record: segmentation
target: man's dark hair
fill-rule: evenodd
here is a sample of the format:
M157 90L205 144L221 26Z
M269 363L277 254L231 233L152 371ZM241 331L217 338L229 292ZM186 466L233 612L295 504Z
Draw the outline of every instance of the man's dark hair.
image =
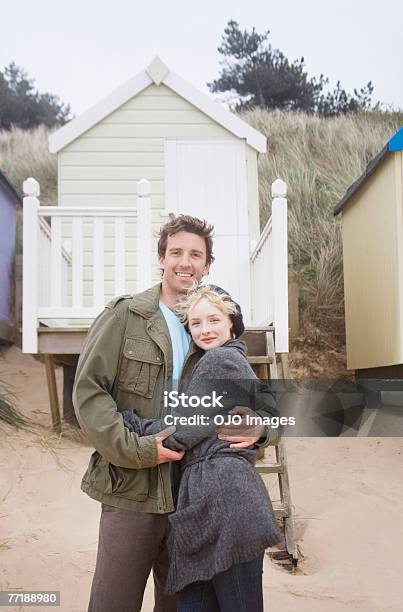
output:
M206 263L208 264L212 263L214 259L212 251L213 247L213 235L214 225L208 224L206 220L200 220L199 218L181 214L176 216L171 212L168 217L168 221L163 225L159 233L158 248L158 254L159 258L165 257L168 237L182 231L195 234L204 238L206 247Z

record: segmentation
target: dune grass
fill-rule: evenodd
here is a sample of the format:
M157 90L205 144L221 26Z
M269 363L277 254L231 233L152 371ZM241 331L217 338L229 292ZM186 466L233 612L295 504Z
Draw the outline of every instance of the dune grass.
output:
M65 450L71 450L71 443L86 446L91 446L84 433L67 423L62 423L62 430L60 433L55 431L53 427L44 425L25 415L17 408L18 400L10 385L0 381L0 437L5 436L10 437L12 432L13 439L29 434L29 438L24 437L24 444L37 447L41 452L50 454L59 468L67 471L71 470L72 466L71 461L65 457ZM0 499L0 503L6 498Z
M31 176L39 181L41 192L40 199L43 204L54 204L57 200L57 156L48 152L48 142L49 129L44 126L40 126L32 130L22 130L14 127L11 131L0 131L0 168L14 186L18 193L22 194L22 184L25 179Z
M14 395L13 394L5 383L0 382L0 421L17 429L28 429L32 426L27 418L17 409Z

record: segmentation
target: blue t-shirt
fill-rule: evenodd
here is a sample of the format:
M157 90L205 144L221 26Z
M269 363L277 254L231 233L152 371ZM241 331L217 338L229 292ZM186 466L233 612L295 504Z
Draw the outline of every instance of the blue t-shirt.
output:
M163 314L167 324L171 338L173 358L173 390L177 390L179 381L181 376L186 355L188 351L190 343L190 336L186 331L178 316L167 306L163 302L159 301L159 306Z

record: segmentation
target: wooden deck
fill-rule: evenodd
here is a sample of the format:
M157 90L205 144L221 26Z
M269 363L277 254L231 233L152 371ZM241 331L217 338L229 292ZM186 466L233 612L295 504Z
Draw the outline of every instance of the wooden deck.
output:
M89 326L85 327L82 326L78 327L60 327L56 328L42 327L38 327L38 352L41 354L64 355L79 355L83 346L86 337L88 332Z

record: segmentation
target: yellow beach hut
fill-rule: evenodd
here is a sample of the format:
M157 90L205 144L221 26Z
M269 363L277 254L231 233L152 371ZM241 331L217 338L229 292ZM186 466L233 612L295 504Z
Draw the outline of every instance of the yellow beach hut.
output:
M334 210L335 215L342 214L342 226L347 362L347 368L355 371L358 378L403 378L403 127L387 143L375 159L371 161L363 174L352 184Z

